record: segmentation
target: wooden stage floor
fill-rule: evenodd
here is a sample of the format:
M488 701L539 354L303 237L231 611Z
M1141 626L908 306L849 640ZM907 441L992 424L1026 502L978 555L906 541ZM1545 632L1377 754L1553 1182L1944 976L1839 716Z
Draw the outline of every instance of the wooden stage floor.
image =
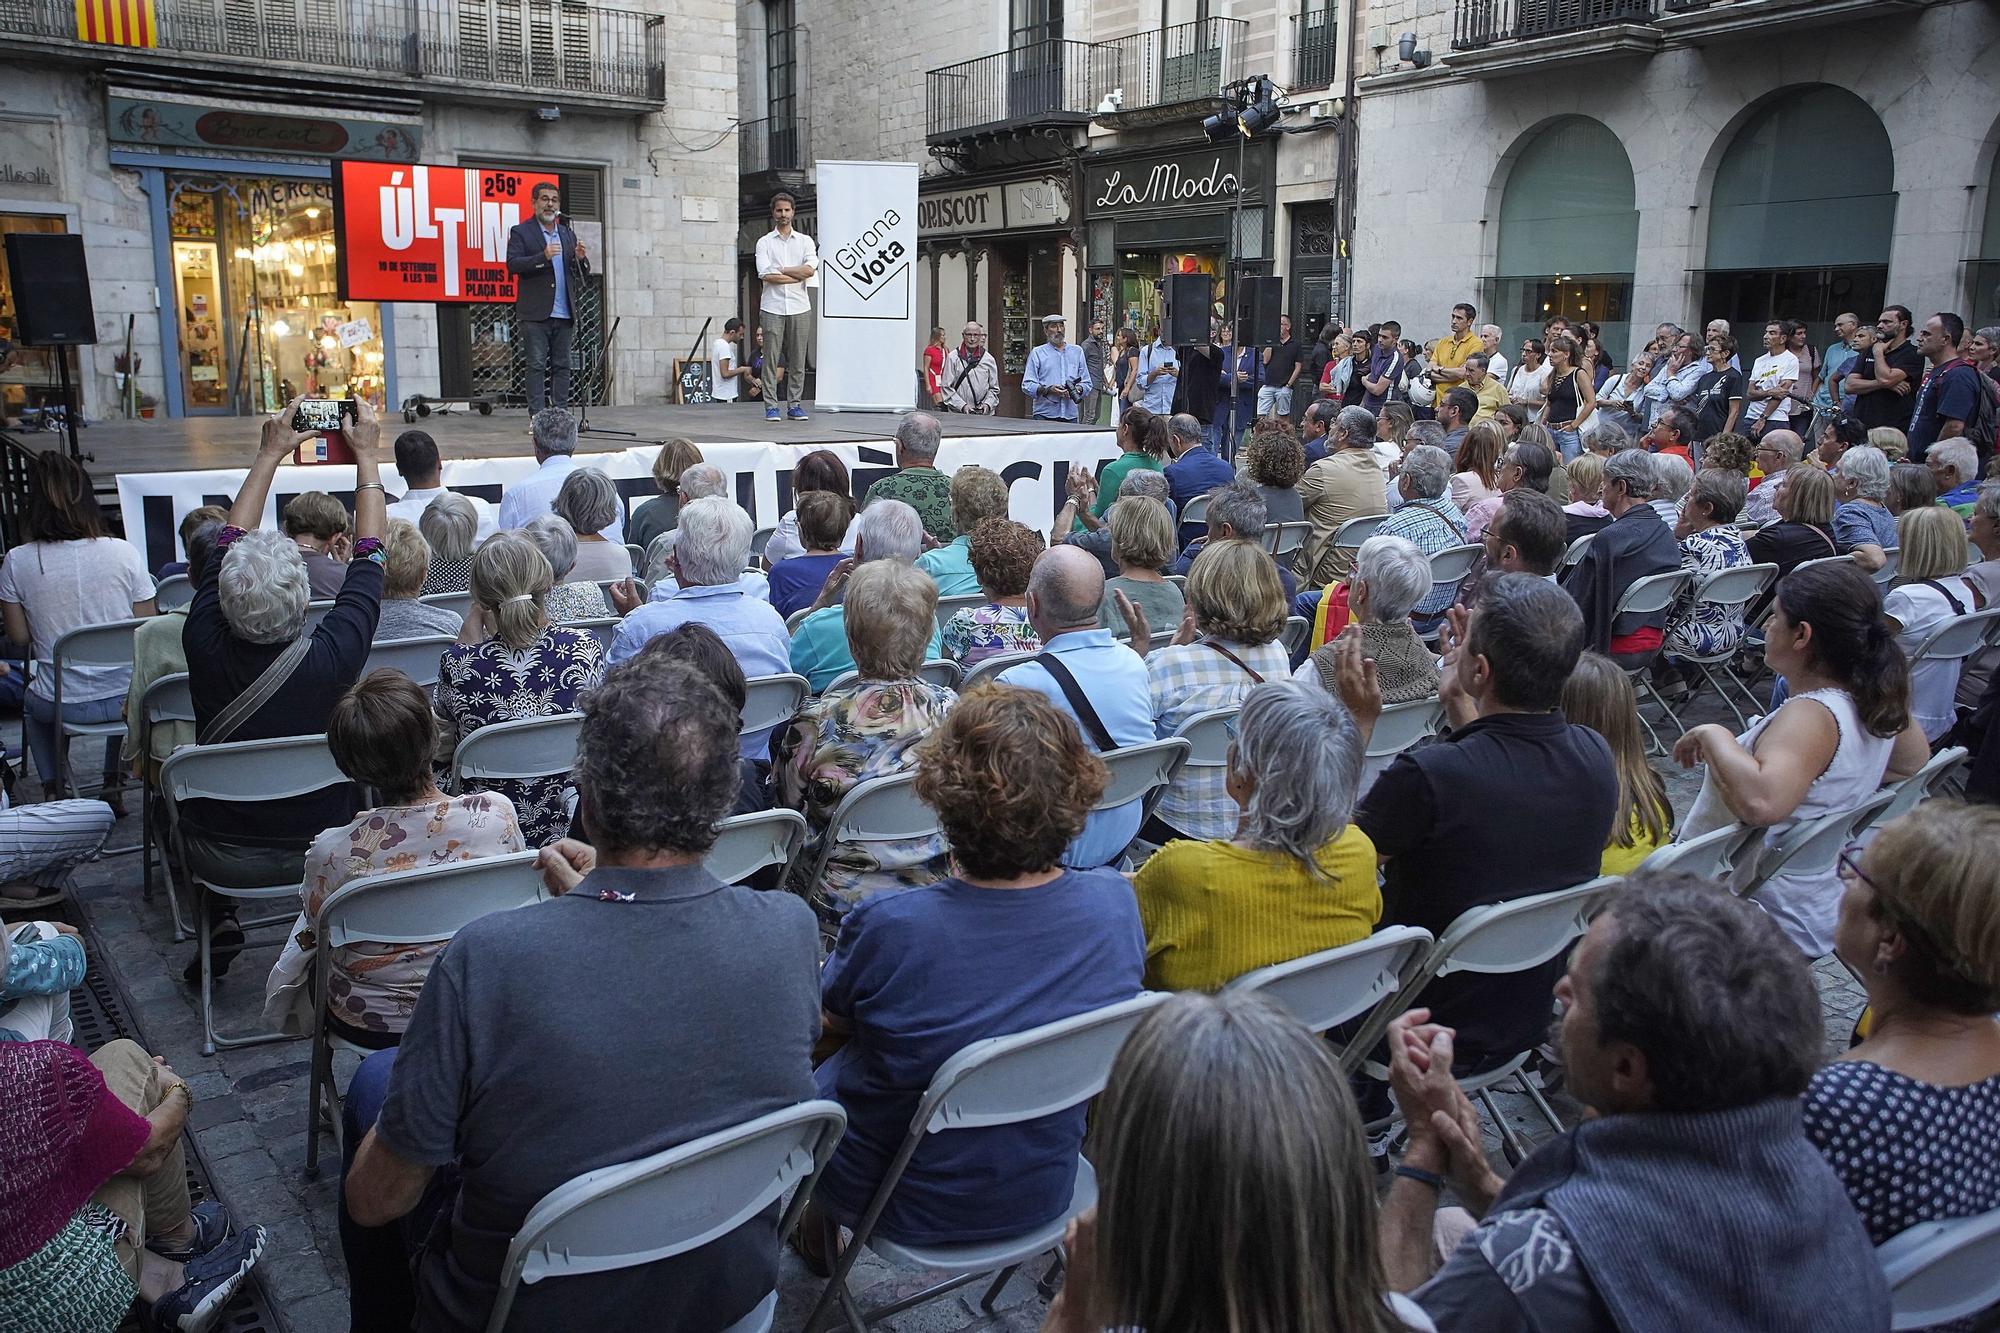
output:
M796 446L888 440L902 418L896 413L812 411L809 421L766 421L760 405L713 404L697 406L666 405L592 408L590 426L634 432L634 436L594 433L579 436L578 453L613 451L682 436L698 444L769 441ZM79 432L80 448L95 458L88 465L102 486L121 472L160 472L246 466L256 451L259 418L210 416L172 419L98 421ZM523 456L532 451L525 411L502 409L487 418L474 413L435 414L410 425L396 412L383 421L383 451L402 430L422 428L433 435L445 459ZM1109 431L1111 426L1073 426L1062 422L949 414L941 416L947 438ZM59 447L62 435L40 432L15 436L30 448Z

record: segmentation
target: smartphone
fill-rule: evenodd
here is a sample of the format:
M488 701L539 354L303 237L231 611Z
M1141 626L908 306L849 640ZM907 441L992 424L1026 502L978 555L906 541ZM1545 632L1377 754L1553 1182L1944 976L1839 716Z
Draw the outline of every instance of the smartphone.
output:
M342 420L356 420L356 407L354 398L341 399L302 399L295 410L292 423L293 429L300 431L333 432L341 429Z

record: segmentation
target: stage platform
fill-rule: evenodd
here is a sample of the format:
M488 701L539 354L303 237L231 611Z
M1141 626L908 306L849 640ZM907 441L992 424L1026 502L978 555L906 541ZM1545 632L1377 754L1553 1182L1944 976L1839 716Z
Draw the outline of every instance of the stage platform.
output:
M902 413L812 411L809 421L767 421L759 404L708 404L593 408L589 414L592 433L579 436L578 454L613 451L684 437L700 445L766 442L795 446L879 442L893 437ZM79 433L80 448L96 457L89 465L103 487L111 485L113 474L246 467L256 447L260 418L204 416L187 418L95 421ZM399 411L383 420L384 453L397 434L409 428L429 431L446 460L516 457L531 453L527 413L520 409L499 409L490 417L462 411L406 423ZM1095 433L1113 429L1108 426L1074 426L1056 421L940 414L946 438ZM55 432L17 435L29 448L58 448L63 437ZM595 432L595 428L634 432L632 436Z

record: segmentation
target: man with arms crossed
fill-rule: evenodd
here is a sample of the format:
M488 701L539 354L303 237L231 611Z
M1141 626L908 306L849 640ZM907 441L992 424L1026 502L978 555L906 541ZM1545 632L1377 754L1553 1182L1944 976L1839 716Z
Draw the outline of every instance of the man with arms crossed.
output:
M817 253L813 239L792 229L796 201L790 192L781 190L773 196L771 207L773 230L757 241L756 266L763 285L760 303L761 324L766 333L763 390L766 420L779 420L777 367L782 364L788 367L784 382L790 420L804 420L808 416L801 403L811 303L805 284L816 273Z

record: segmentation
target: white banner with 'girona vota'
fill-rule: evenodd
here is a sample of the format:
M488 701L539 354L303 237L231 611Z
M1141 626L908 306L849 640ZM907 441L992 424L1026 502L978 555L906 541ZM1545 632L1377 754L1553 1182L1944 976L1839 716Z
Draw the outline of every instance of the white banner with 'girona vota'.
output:
M906 410L914 407L916 350L919 346L916 305L917 197L919 170L915 163L821 161L817 164L819 288L815 405L832 410Z
M1072 462L1097 471L1120 454L1113 431L945 438L937 465L948 472L973 463L998 471L1009 484L1011 516L1045 534L1062 504L1064 482ZM764 442L712 443L700 445L705 461L719 466L729 481L730 493L751 515L757 528L772 528L792 508L791 470L801 456L818 448L835 453L849 469L853 493L864 497L871 482L894 471L893 443L886 441L795 446ZM122 473L116 478L126 536L141 550L150 571L182 558L176 525L191 510L204 504L228 505L246 478L246 468L153 473ZM448 489L497 503L506 486L536 471L535 459L524 457L445 460L442 479ZM310 491L331 492L352 510L354 470L350 464L279 468L262 524L275 527L279 510L295 495ZM579 462L607 473L616 483L627 518L633 508L659 493L651 471L659 446L579 455ZM406 489L390 463L382 464L382 479L391 497Z

